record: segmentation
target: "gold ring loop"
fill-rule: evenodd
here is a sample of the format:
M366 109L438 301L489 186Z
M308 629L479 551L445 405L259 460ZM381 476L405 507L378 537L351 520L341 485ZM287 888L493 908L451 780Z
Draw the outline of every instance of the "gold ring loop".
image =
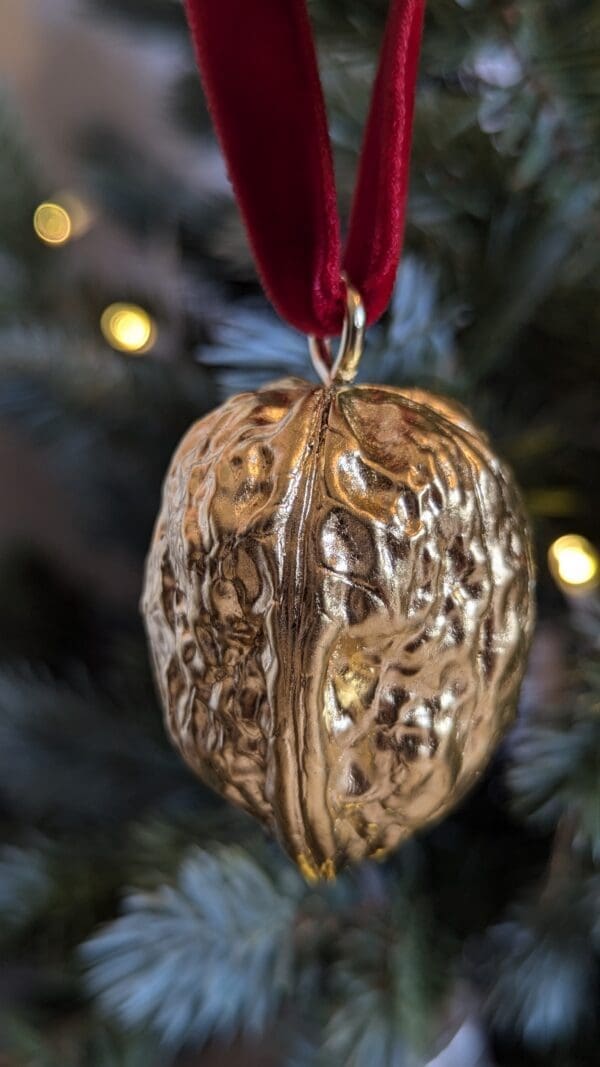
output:
M336 358L332 362L330 341L313 336L309 336L309 349L313 365L325 385L329 386L335 382L349 384L354 380L362 353L366 326L366 313L360 294L352 285L344 273L343 277L346 287L346 307L342 332Z

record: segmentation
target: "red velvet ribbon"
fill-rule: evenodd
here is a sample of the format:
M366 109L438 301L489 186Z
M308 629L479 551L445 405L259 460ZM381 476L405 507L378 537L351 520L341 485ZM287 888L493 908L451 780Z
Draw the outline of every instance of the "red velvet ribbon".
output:
M344 314L345 292L342 269L364 300L368 324L376 320L387 307L394 283L403 237L415 88L425 0L392 0L363 144L346 245L343 252L331 149L313 38L305 0L186 0L187 14L208 103L265 290L280 315L298 329L321 338L340 334Z

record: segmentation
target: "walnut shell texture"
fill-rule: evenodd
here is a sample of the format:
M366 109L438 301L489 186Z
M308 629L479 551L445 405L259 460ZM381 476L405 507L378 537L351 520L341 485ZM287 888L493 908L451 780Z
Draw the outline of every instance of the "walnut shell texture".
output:
M331 877L345 862L384 856L417 829L439 819L474 783L513 716L533 624L533 566L526 521L512 480L466 412L449 402L421 391L369 386L320 386L287 378L255 392L237 395L189 429L172 461L147 563L143 606L155 672L170 735L189 765L213 788L257 817L278 839L308 878Z

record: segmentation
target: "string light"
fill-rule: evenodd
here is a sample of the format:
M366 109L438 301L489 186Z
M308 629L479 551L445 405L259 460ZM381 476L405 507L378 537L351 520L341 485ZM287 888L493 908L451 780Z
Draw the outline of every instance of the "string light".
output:
M125 303L114 303L107 307L102 314L100 324L104 337L113 348L119 351L140 355L145 353L153 347L156 339L156 327L152 318L146 310L137 305Z
M53 199L40 203L35 210L33 218L33 225L35 233L42 242L50 246L60 246L75 238L81 237L88 231L94 220L94 214L90 206L74 193L67 191L55 195Z
M548 553L548 560L551 572L557 582L566 592L575 593L587 593L597 586L600 579L600 557L594 546L585 537L575 534L570 534L559 538L550 547Z

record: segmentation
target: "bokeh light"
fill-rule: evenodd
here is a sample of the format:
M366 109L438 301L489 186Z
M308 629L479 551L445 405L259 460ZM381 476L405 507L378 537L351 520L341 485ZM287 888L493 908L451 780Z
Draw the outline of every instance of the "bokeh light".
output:
M109 305L102 314L100 322L102 332L105 338L112 347L119 351L140 355L145 353L151 349L156 339L156 326L150 314L143 308L138 305L120 302Z
M600 559L597 550L585 537L577 534L568 534L557 539L550 547L548 553L548 560L551 571L557 583L565 592L576 593L588 593L597 586L600 579Z
M70 238L72 234L72 225L71 218L65 207L58 203L51 201L45 201L36 208L33 219L33 224L35 232L41 241L47 245L58 246L65 244Z
M67 190L57 194L50 200L44 201L37 206L33 218L33 225L35 233L42 242L50 246L60 246L75 238L81 237L88 231L95 220L94 212L88 203L75 193Z

